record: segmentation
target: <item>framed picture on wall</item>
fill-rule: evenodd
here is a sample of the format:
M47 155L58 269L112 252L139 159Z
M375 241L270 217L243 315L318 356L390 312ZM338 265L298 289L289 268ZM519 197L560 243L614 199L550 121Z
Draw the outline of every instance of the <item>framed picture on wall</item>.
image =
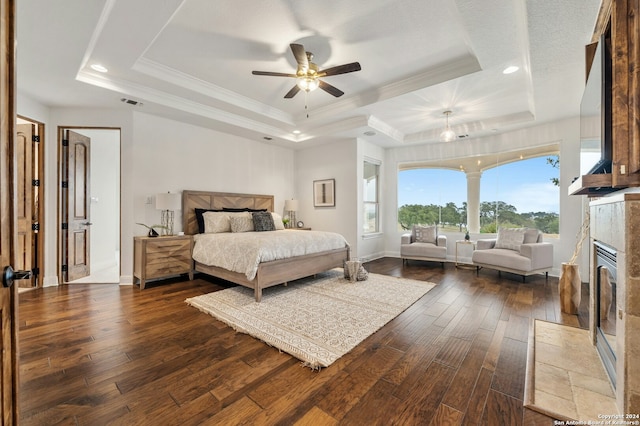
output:
M326 179L324 180L317 180L313 182L313 191L314 207L335 207L335 179Z

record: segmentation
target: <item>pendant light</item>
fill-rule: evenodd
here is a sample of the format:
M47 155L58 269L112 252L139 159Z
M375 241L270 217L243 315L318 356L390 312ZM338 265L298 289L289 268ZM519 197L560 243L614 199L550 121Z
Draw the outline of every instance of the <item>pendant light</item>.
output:
M446 120L446 125L445 129L440 135L440 140L444 142L449 142L454 141L457 137L454 131L450 128L449 121L449 115L452 114L452 111L448 110L443 113L445 114Z

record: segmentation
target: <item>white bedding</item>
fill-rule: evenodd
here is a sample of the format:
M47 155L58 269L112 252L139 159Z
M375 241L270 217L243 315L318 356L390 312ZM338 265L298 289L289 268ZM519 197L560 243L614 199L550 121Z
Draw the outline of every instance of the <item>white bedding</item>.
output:
M245 274L248 280L253 280L256 275L259 263L287 258L347 247L348 244L342 235L330 232L298 230L277 230L279 231L198 234L194 236L193 259L202 264L219 267L232 271Z

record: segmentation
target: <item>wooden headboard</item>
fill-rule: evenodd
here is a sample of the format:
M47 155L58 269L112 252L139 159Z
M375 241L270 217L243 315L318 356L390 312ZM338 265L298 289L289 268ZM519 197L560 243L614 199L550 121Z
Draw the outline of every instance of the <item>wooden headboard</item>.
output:
M198 234L198 226L195 214L195 208L211 209L234 208L266 209L272 213L274 209L274 195L268 195L244 194L187 190L183 190L182 195L183 229L186 235Z

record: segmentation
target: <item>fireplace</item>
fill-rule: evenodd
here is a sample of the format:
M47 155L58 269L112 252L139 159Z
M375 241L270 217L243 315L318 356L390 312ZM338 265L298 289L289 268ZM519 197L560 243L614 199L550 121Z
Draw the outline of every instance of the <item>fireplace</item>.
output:
M640 338L640 331L640 188L615 193L590 201L590 239L591 245L590 268L590 293L589 310L590 336L610 378L616 397L616 403L619 413L640 413Z
M616 293L617 271L617 251L610 247L597 241L593 242L593 249L595 257L595 282L596 289L595 326L595 331L596 347L608 375L614 388L616 387Z

